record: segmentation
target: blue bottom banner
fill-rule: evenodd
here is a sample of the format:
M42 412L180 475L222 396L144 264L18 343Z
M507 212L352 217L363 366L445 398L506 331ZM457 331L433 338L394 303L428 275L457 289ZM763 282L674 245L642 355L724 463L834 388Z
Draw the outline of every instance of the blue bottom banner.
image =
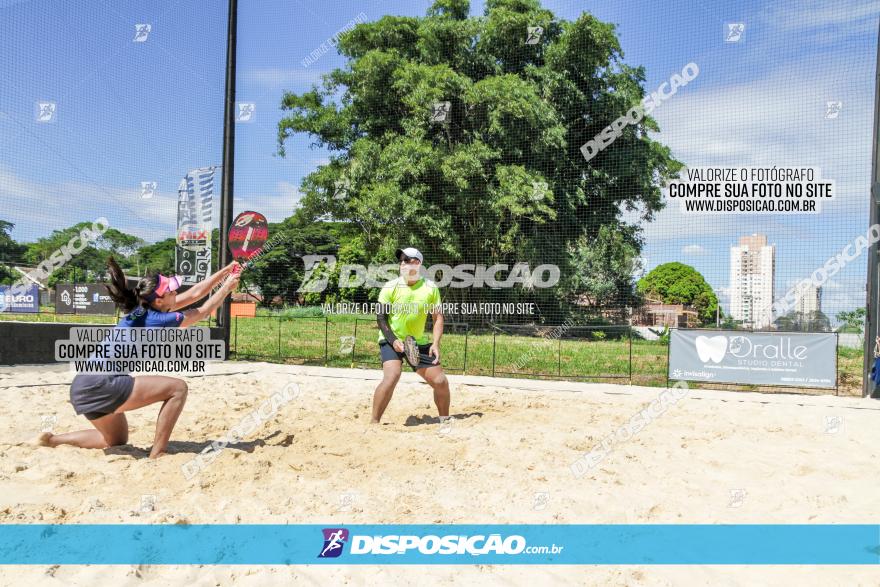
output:
M341 526L307 525L24 525L0 525L0 564L296 564L563 564L568 565L763 564L880 565L880 525L351 525Z

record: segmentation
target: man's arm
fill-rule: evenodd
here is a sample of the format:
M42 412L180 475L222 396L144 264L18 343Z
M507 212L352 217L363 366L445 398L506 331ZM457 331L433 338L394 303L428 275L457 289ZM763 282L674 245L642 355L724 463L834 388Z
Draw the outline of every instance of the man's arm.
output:
M435 310L432 314L433 329L432 329L433 341L429 351L429 356L434 356L434 364L439 363L440 357L440 341L443 334L444 326L444 316L440 310Z
M397 339L389 325L388 320L388 315L385 309L385 304L380 304L377 314L377 324L385 339L388 343L394 346L394 343Z
M432 328L433 340L433 344L439 347L440 341L444 331L444 317L441 311L437 310L432 314L433 330Z

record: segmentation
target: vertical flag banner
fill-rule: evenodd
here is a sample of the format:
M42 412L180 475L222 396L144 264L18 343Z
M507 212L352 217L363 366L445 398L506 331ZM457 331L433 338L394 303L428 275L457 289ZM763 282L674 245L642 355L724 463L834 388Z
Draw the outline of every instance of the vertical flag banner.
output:
M211 249L212 213L215 171L219 166L213 166L191 170L181 181L178 192L177 238L175 257L175 269L183 284L195 284L205 279L211 272Z

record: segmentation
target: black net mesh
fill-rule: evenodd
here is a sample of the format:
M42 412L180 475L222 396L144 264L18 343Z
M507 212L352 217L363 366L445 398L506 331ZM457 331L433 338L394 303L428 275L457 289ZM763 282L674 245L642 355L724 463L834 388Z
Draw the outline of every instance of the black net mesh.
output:
M426 276L440 284L446 322L444 363L450 371L665 384L668 330L677 327L839 332L839 388L859 392L867 255L857 238L867 239L878 13L866 2L823 7L789 1L731 12L724 3L677 3L647 8L635 19L633 6L528 0L440 1L393 5L244 4L239 8L235 212L254 210L267 215L276 243L245 274L232 321L232 346L238 356L345 366L378 366L376 323L370 311L383 283L397 275L396 248L413 246L423 253ZM198 265L218 260L226 11L226 3L189 1L71 5L35 0L0 3L5 82L0 90L1 280L10 285L30 276L42 294L41 319L55 319L55 284L101 282L108 253L118 257L132 277L156 270L200 279ZM60 247L102 218L108 226L62 264L40 266ZM200 256L175 249L185 214L212 238ZM35 319L6 311L2 319Z

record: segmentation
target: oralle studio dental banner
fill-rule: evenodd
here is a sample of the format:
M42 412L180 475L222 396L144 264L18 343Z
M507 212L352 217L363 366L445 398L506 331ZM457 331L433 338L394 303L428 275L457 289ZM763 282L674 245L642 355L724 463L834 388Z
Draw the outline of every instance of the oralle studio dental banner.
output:
M828 388L836 388L836 334L818 333L721 331L715 330L679 330L671 332L670 343L669 378L676 380L703 381L708 382Z

